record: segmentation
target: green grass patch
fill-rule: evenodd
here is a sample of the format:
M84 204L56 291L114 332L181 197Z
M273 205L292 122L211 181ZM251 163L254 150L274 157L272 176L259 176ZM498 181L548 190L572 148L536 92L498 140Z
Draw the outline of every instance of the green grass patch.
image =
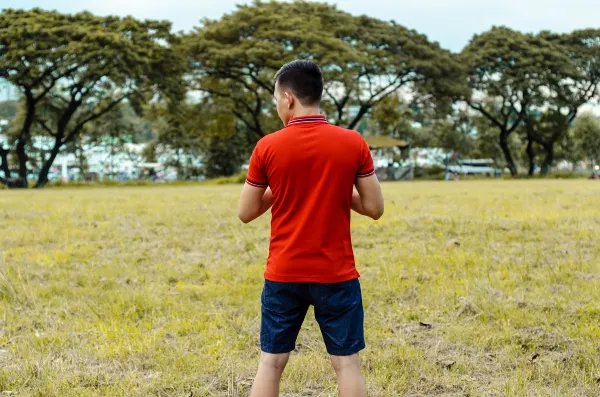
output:
M260 297L269 237L269 216L245 227L236 218L239 186L189 185L183 186L107 189L0 191L0 394L23 396L247 396L259 355ZM600 244L600 184L595 181L546 180L496 181L385 183L386 213L378 223L353 216L353 240L364 296L367 348L362 354L370 396L600 396ZM310 313L282 382L283 396L336 396L335 379L317 326Z

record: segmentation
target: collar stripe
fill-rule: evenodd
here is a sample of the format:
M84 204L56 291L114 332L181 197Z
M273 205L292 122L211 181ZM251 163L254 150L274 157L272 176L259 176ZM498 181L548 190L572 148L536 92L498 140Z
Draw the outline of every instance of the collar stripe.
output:
M319 123L328 124L328 122L325 116L311 116L307 117L301 118L296 118L289 121L287 125L288 126L297 124L310 123Z

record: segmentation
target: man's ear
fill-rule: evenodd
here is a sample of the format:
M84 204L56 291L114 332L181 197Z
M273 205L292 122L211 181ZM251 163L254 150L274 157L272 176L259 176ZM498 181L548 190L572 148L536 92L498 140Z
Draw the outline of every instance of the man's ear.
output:
M286 94L284 94L288 102L288 109L291 109L294 103L294 96L287 92L284 93Z

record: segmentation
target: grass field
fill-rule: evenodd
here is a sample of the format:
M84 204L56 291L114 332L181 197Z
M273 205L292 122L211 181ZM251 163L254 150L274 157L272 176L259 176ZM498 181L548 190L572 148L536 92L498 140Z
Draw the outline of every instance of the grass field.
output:
M245 227L236 219L236 203L240 186L192 186L186 187L71 189L17 192L0 190L0 396L247 396L258 358L260 296L269 229L267 217ZM600 182L580 181L509 181L396 183L384 185L387 209L383 219L376 223L354 216L353 236L365 303L367 348L362 355L370 396L600 396ZM283 380L283 396L335 396L336 384L314 319L310 312Z

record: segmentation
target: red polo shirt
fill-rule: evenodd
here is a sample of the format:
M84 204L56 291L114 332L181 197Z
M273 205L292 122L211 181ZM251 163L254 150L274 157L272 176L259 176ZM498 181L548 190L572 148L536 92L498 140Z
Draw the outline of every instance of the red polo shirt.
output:
M258 142L251 158L247 181L251 185L261 187L270 186L273 196L270 248L265 275L266 280L277 282L299 282L332 283L347 281L359 277L355 264L351 241L350 222L352 190L356 179L375 174L372 158L368 146L359 133L331 125L320 115L292 119L284 129L265 137Z

